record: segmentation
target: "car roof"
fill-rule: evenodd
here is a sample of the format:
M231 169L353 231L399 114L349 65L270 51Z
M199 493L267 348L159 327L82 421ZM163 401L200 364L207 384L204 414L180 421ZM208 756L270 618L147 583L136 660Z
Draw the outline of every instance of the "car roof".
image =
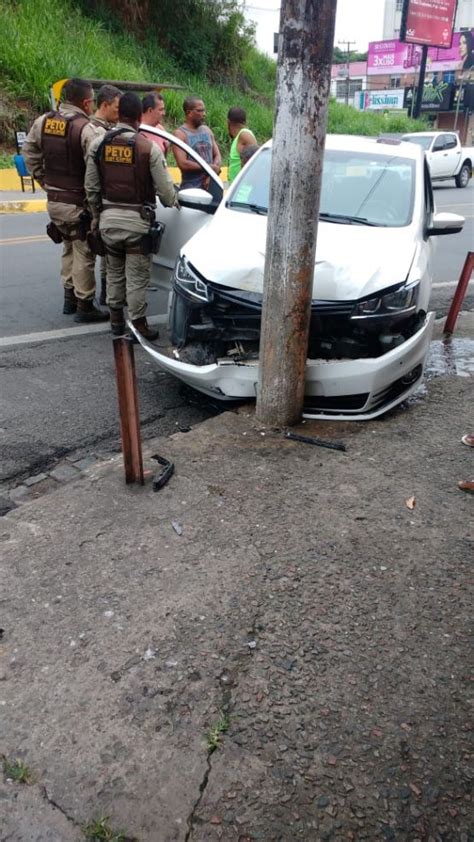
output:
M416 136L429 137L433 137L437 135L446 133L451 134L457 134L457 132L451 129L443 129L445 130L440 130L421 132L414 132L404 133L403 137L408 137L406 136L412 137Z
M388 139L354 135L346 135L328 134L326 137L326 148L333 150L344 150L356 152L360 152L408 158L414 160L419 159L423 152L419 146L408 141L402 141L401 139L393 140ZM263 146L270 148L272 144L271 139Z

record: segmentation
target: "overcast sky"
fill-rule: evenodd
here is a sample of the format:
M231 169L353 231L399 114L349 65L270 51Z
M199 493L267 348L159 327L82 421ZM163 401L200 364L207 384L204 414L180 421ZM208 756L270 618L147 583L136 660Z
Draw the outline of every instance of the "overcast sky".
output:
M356 41L356 49L365 50L369 41L382 40L384 0L337 0L336 36L334 40L347 40ZM271 54L273 50L273 33L279 30L280 4L279 0L245 0L248 17L255 21L257 28L256 36L258 45L261 50Z

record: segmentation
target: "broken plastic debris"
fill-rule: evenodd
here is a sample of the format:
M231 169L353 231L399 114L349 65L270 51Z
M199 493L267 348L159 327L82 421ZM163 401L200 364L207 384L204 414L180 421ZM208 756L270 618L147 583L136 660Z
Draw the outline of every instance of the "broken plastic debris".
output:
M163 487L170 479L174 472L174 463L164 457L162 457L158 454L154 454L151 458L159 463L162 467L160 473L155 475L153 479L153 490L157 491Z
M412 510L415 508L416 502L415 496L410 496L405 502L406 507L410 510Z
M143 656L143 661L148 661L154 659L156 656L156 652L152 647L148 647Z
M257 644L255 640L250 640L252 641L248 641L248 648L253 650L254 649L256 648Z
M112 610L106 610L105 612L104 610L104 615L106 618L110 618L114 615L114 611Z
M313 437L303 436L286 430L284 437L291 440L326 448L345 452L346 448L344 444L340 442L332 442Z
M183 531L183 529L180 523L176 520L172 520L171 523L172 527L177 534L178 536L182 535Z

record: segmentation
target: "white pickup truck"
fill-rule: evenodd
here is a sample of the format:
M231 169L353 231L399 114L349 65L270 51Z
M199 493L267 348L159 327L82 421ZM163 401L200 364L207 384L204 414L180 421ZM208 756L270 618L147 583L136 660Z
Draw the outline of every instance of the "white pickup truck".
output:
M404 135L402 140L417 143L424 148L430 171L432 180L445 180L454 178L457 187L462 188L467 186L472 175L474 156L474 147L462 147L458 136L455 132L445 131L431 131Z

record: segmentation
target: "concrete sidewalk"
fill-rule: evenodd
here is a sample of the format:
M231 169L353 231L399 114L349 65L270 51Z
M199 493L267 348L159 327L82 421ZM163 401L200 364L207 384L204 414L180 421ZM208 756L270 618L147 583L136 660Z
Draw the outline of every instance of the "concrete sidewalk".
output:
M5 190L0 193L0 214L41 212L46 211L47 204L45 192L38 185L34 194L31 190L23 192L20 190Z
M162 491L124 486L120 457L87 467L80 478L19 507L2 519L3 661L0 686L4 728L3 752L10 762L19 757L33 775L32 784L2 783L0 837L11 842L81 840L85 823L107 816L110 827L142 842L284 840L454 840L469 842L472 825L468 736L470 594L467 580L474 547L473 496L457 490L457 480L474 474L474 453L459 440L473 425L473 376L435 376L409 408L367 424L304 424L299 432L345 442L346 454L284 440L282 433L257 428L251 409L229 412L186 432L152 444L148 457L156 451L176 462L176 474Z

